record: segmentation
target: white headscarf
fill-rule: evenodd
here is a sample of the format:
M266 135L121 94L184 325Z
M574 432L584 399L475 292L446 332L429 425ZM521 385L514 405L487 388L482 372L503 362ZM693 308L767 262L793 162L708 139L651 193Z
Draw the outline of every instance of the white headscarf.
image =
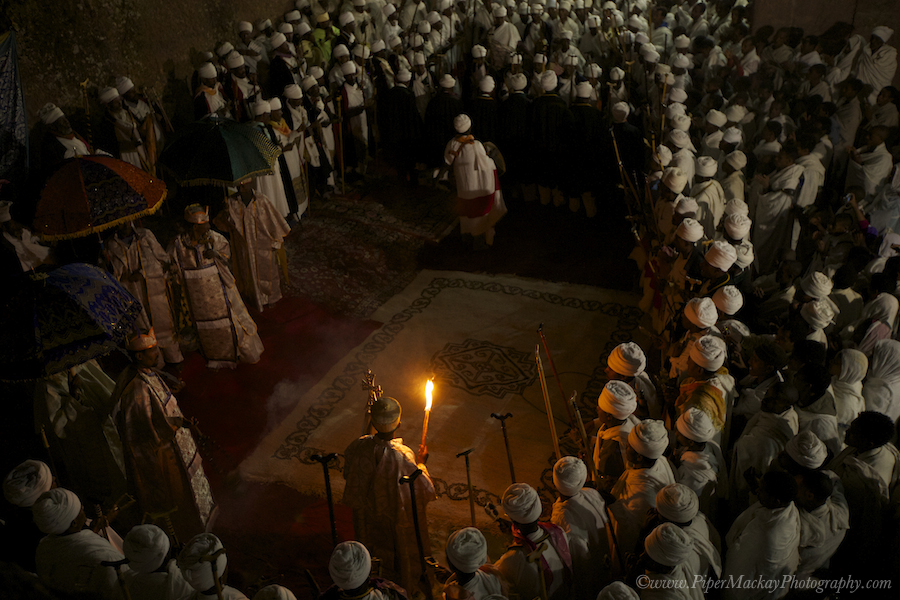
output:
M587 469L584 463L580 458L572 456L566 456L559 459L554 466L553 471L553 478L554 484L557 489L562 495L571 497L576 495L582 488L587 478Z
M542 512L542 507L539 496L535 489L529 485L524 483L516 483L509 486L504 493L502 499L502 505L509 518L517 523L526 524L532 523L538 520Z
M868 359L864 353L854 349L845 349L838 352L841 362L841 371L839 375L832 378L831 385L839 425L846 428L865 408L862 392L863 386L862 382L868 371Z
M32 507L32 513L33 519L39 530L46 534L52 534L59 535L67 531L82 509L82 504L78 497L75 493L63 488L54 488L42 494L35 502Z
M487 543L485 537L477 528L467 527L454 532L449 536L446 547L446 554L449 561L463 573L473 573L487 562Z
M164 531L156 525L146 524L134 526L123 541L123 554L129 561L130 569L142 573L151 573L161 566L168 554L170 547L170 540Z
M371 558L370 554L364 545L356 541L347 541L337 545L332 553L328 567L331 578L338 587L344 590L353 590L363 585L371 573Z
M16 506L27 508L32 506L43 493L51 489L53 477L48 465L41 461L33 460L26 460L11 471L7 476L3 485L3 493L8 502Z
M212 561L206 561L200 560L205 556L210 556L224 547L218 537L209 533L201 533L192 538L179 554L177 558L177 564L186 582L194 589L201 592L208 590L216 586L216 582L213 576ZM224 552L215 559L216 577L220 579L224 573L227 565L227 557Z
M900 301L891 293L883 292L866 304L861 314L861 318L864 322L870 320L880 321L886 325L889 329L893 330L900 307Z
M872 410L885 414L895 421L900 414L900 341L886 339L875 342L870 364L869 373L863 387L863 394L867 410Z
M635 426L628 435L628 443L634 450L643 456L652 459L657 459L662 456L669 443L668 433L662 421L649 419L645 419Z

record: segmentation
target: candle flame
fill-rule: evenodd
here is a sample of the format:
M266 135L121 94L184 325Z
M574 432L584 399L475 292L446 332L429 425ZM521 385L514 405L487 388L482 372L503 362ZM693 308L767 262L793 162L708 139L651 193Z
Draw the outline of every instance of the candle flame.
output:
M432 392L434 387L433 380L429 379L426 383L425 387L426 405L425 411L430 411L432 407L433 398L432 397Z

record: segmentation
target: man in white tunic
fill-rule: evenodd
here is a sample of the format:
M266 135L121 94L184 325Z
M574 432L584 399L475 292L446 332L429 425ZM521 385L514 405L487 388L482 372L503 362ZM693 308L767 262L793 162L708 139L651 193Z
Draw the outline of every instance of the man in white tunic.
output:
M122 596L115 569L100 563L122 561L125 557L114 548L108 540L85 527L86 517L82 504L76 494L63 488L54 488L41 495L32 507L34 519L39 529L48 535L38 544L36 559L37 576L40 582L52 591L62 594L78 593L101 600L120 600ZM120 567L124 574L128 576L128 565Z
M858 186L864 188L867 198L872 198L882 184L890 174L893 167L893 158L890 152L886 149L885 142L889 137L889 129L880 125L871 129L868 133L865 146L860 148L852 148L848 150L850 158L845 186L845 190Z
M222 600L247 600L246 595L234 588L227 585L223 579L227 565L227 556L224 552L224 547L218 537L210 533L202 533L191 539L181 551L177 558L177 565L181 572L183 577L195 591L190 597L191 600L211 600L218 597Z
M849 527L849 508L836 476L831 472L809 470L798 475L798 493L796 503L798 507L801 527L799 550L800 561L797 571L797 578L811 577L815 571L828 565L831 558L844 539Z
M640 594L641 600L704 600L702 585L696 585L696 579L699 575L691 565L691 560L694 556L694 543L690 535L673 523L663 523L654 529L646 538L643 543L644 552L640 561L647 586Z
M356 541L346 541L337 545L332 553L328 567L329 573L335 585L329 588L320 596L321 600L342 600L348 598L356 600L404 600L407 596L406 591L401 588L394 583L385 579L370 577L371 567L371 555L364 545Z
M186 600L192 595L194 590L184 579L174 559L169 559L170 541L165 532L156 525L144 524L133 527L124 540L124 554L128 561L132 576L127 582L131 600Z
M473 596L475 600L481 600L492 594L508 595L507 585L494 565L487 562L487 542L483 534L476 527L467 527L454 532L449 536L446 547L446 553L450 569L454 572L444 584L445 595L450 586L458 586Z
M796 151L781 150L775 158L776 171L770 176L757 174L750 191L750 217L754 224L751 238L757 257L759 272L764 273L772 272L782 254L790 245L793 223L791 210L794 200L794 192L798 188L804 167L795 164Z
M628 437L633 427L641 421L633 414L637 408L636 395L634 389L622 381L613 380L606 383L598 399L598 417L595 422L599 425L594 448L593 457L599 480L597 488L607 492L611 490L627 467L626 453Z
M511 55L515 53L521 38L518 29L507 20L507 9L500 4L494 6L493 11L494 27L489 33L492 67L499 71L507 66Z
M682 413L676 422L676 438L679 446L673 455L672 460L677 466L675 473L676 480L692 490L699 499L699 510L715 519L717 512L719 499L726 496L728 467L720 446L713 439L717 432L709 415L698 407L692 407Z
M685 485L677 483L662 488L657 494L656 512L660 521L674 523L692 538L694 549L694 555L689 561L691 567L698 575L720 578L722 569L720 537L707 515L699 510L699 501L695 493ZM650 523L657 524L658 520L649 518ZM649 515L654 515L652 510Z
M868 98L869 104L874 104L878 94L883 87L891 84L897 69L897 53L896 48L886 45L893 33L893 29L883 26L873 28L870 38L869 43L860 53L857 65L857 75L862 82L873 87Z

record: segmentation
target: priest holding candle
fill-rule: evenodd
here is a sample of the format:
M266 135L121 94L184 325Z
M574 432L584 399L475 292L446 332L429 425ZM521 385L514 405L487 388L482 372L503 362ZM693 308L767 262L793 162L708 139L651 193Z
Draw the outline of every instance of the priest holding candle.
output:
M421 536L425 544L424 553L429 555L426 509L427 503L435 499L434 487L425 465L427 454L425 440L431 402L427 403L422 442L417 455L395 435L401 421L401 407L398 400L382 395L371 403L371 422L377 432L373 435L365 435L352 442L346 449L343 473L346 483L342 502L353 509L353 523L357 538L370 550L371 554L382 560L384 577L396 582L412 593L422 575L412 511L417 510ZM424 472L414 481L417 506L413 508L408 486L398 484L400 478L414 473L418 468Z

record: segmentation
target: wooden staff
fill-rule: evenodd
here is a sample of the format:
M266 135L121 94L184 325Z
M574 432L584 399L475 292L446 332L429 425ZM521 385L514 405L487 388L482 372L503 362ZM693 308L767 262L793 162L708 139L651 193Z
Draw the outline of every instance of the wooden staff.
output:
M423 543L422 536L419 525L418 508L416 501L415 486L415 480L424 473L421 469L417 469L411 475L400 477L399 484L408 484L412 506L412 510L413 524L415 529L417 546L419 551L420 567L422 571L421 580L425 587L425 595L428 600L434 600L430 582L427 576L427 568Z
M549 361L551 368L553 374L563 401L565 403L566 396L563 390L558 374L556 370L548 344L542 330L543 323L541 323L537 331L540 337ZM568 405L566 405L567 411L569 417L570 425L574 426L574 415Z
M585 461L592 480L596 485L599 481L595 463L588 447L588 440L581 413L576 401L577 392L573 391L572 395L569 401L575 414L575 418L578 431L585 449Z
M87 139L89 145L93 150L91 118L90 117L90 106L87 91L87 87L89 83L89 79L86 79L79 84L82 90L83 102L83 106L85 111Z
M125 558L117 561L101 561L101 566L114 568L119 586L121 588L123 596L125 600L131 600L131 595L121 570L121 567L129 563L129 559Z
M540 582L540 596L541 600L548 600L548 596L545 573L541 564L542 554L548 549L548 542L544 541L531 553L526 556L527 563L536 564L538 570Z
M219 549L210 555L205 555L200 558L200 562L208 562L210 565L213 578L215 584L217 599L220 600L224 600L223 595L223 588L218 574L217 565L217 560L225 551L224 547Z
M466 469L471 521L471 526L476 528L475 511L475 503L474 490L472 485L470 468L469 455L475 448L471 448L467 450L456 454L456 458L464 457Z
M546 385L540 353L539 345L536 344L535 351L535 357L539 378L544 399L549 423L550 431L553 443L555 455L555 461L562 457L560 450L552 409Z
M328 463L338 457L336 453L331 453L326 455L316 454L310 457L322 465L324 472L326 495L329 513L333 546L338 545L338 539L333 501L330 480L330 476Z
M491 417L500 421L502 431L503 435L510 469L511 483L516 483L516 479L514 471L513 462L508 437L505 420L513 416L511 412L504 415L500 415L492 412Z

